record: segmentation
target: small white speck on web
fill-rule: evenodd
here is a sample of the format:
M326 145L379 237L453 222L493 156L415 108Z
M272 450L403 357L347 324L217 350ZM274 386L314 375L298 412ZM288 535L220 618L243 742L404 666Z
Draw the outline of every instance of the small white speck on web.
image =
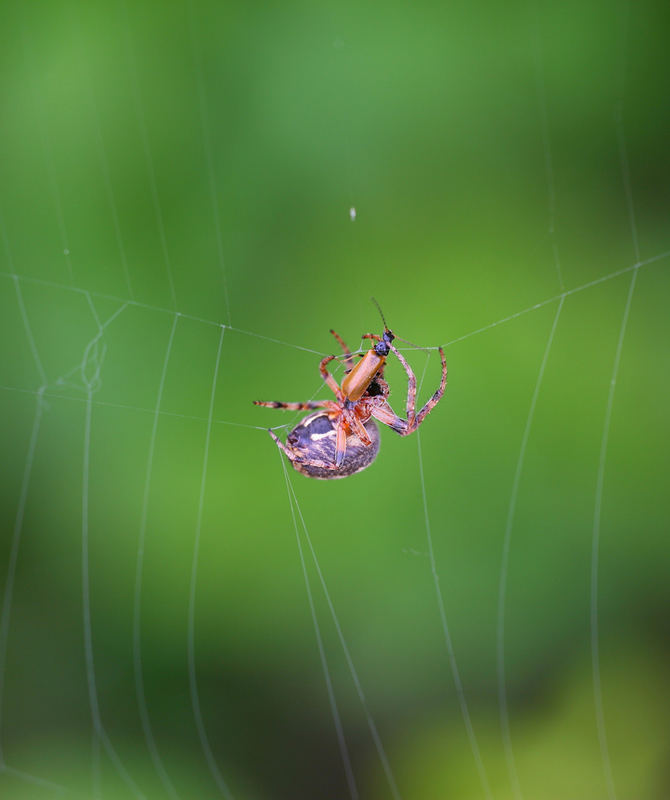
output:
M355 207L351 207L349 210L349 215L350 219L352 222L356 220L357 213Z

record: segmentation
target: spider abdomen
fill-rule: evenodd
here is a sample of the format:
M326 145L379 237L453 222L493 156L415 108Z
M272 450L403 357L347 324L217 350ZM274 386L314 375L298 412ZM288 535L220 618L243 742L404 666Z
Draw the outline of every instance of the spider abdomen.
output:
M335 424L325 411L319 411L304 418L288 435L286 445L293 454L292 463L295 469L307 476L320 479L328 479L343 478L361 471L370 465L375 459L379 451L380 441L379 431L373 419L369 419L363 424L371 441L370 445L364 445L358 437L352 434L347 437L346 450L343 462L336 468L328 468L320 464L334 464L336 455L336 435Z

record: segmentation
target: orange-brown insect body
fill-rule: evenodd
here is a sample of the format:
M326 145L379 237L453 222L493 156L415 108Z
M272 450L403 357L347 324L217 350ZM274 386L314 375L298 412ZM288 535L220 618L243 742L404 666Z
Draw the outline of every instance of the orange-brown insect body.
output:
M341 388L344 395L344 399L354 402L360 399L368 388L373 379L377 373L383 366L386 360L385 356L380 356L373 347L364 356L345 377L341 384Z
M371 338L377 340L375 345L365 354L359 363L355 365L342 381L341 390L344 400L353 403L361 399L369 387L377 373L383 368L394 337L393 333L386 327L381 337L369 333L363 338Z

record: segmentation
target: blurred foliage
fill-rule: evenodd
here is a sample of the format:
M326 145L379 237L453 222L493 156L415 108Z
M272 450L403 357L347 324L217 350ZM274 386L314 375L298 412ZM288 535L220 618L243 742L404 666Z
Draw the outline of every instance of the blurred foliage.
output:
M59 785L76 796L132 797L219 797L198 730L188 666L189 608L194 602L194 665L203 724L217 767L235 798L340 798L349 796L303 575L302 558L358 791L363 798L393 797L358 694L359 680L402 797L486 797L461 712L446 640L452 643L491 797L515 797L501 718L497 650L503 546L510 505L514 500L504 612L505 690L517 784L528 798L606 798L609 767L618 796L652 800L668 796L668 563L670 200L667 3L384 4L39 2L9 0L0 10L0 219L4 250L0 267L0 400L3 416L0 562L5 583L6 659L0 701L0 794L17 798L51 798ZM361 334L381 327L370 295L377 297L394 332L415 343L447 346L449 389L418 435L403 440L384 429L380 456L370 469L345 481L319 482L289 474L299 506L293 509L279 455L264 429L273 424L289 430L300 416L251 406L251 399L301 400L327 396L317 370L319 358L333 351L332 326L356 348ZM598 529L597 618L606 757L597 724L592 657L593 531ZM636 273L608 432L600 527L594 527L607 404L626 302ZM425 401L440 379L436 352L409 349ZM167 785L143 728L136 676L139 655L146 707ZM388 364L393 406L402 413L406 383L398 364ZM148 465L158 393L171 340L150 471ZM531 420L529 411L553 324L557 323ZM528 419L532 422L516 496L512 488ZM95 735L91 708L92 676L104 734ZM86 662L84 629L90 612L93 667ZM357 673L354 681L337 633L340 627ZM440 620L438 584L449 628ZM132 643L138 619L142 653Z

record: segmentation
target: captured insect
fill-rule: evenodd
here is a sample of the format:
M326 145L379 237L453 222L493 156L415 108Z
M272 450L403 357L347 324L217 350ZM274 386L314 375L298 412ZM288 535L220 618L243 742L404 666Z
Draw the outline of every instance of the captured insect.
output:
M318 410L304 418L289 434L284 444L271 429L269 434L297 471L307 476L322 479L343 478L363 470L374 461L379 451L380 437L375 420L383 423L402 436L406 436L414 432L443 396L447 378L447 367L443 348L439 348L442 367L440 386L422 408L416 414L416 378L409 364L393 344L395 336L388 327L379 306L373 298L382 318L384 330L381 336L372 333L364 334L362 338L372 340L374 344L356 363L348 346L334 330L330 331L343 350L346 373L340 386L328 371L326 365L337 357L333 354L322 359L319 366L321 376L335 395L335 400L297 403L254 401L255 405L288 410ZM408 388L405 419L395 414L387 400L390 390L383 375L389 351L396 356L407 374Z

